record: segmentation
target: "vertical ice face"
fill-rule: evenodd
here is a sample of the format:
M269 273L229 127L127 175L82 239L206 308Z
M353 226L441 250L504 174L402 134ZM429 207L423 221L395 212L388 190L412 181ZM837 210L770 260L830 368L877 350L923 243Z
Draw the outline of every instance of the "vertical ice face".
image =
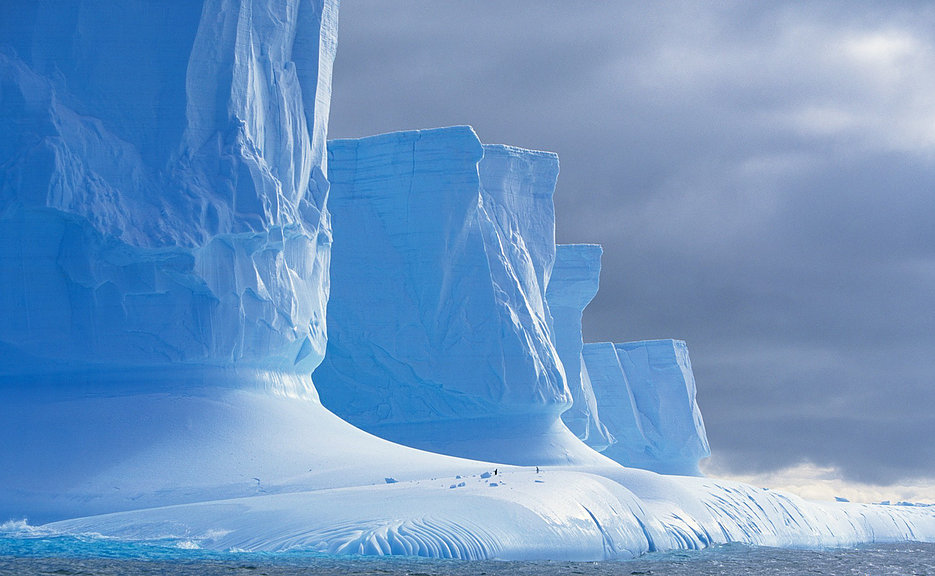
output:
M85 366L190 364L309 373L324 353L330 225L326 209L325 148L331 68L336 46L337 0L232 0L176 1L6 0L0 4L0 299L0 375Z
M553 333L557 350L565 370L568 385L573 397L573 404L562 416L562 420L574 434L594 448L600 450L613 442L613 438L601 423L593 390L581 358L583 342L581 321L583 310L598 292L602 250L599 245L556 245L555 261L547 290L547 299L553 319Z
M552 195L559 167L556 155L501 146L482 146L469 126L388 134L357 140L329 142L330 209L334 215L335 230L328 315L329 336L328 353L313 377L324 404L345 419L376 434L414 446L467 456L506 457L502 454L478 453L497 443L478 441L478 434L524 434L522 421L535 420L540 429L550 429L571 399L554 345L545 293L554 258L554 219Z
M0 444L0 517L86 514L187 501L208 495L244 495L256 491L247 468L271 484L295 477L315 461L301 430L315 430L314 401L310 374L324 354L330 227L326 206L325 147L332 61L336 49L337 0L2 0L0 10L0 421L14 423L16 439ZM285 433L272 433L286 421Z
M698 475L698 461L710 455L703 421L696 400L696 389L686 344L678 340L653 340L615 344L606 343L584 344L583 357L600 412L601 419L616 439L615 443L603 450L603 454L627 466L643 468L666 474Z
M587 377L600 412L600 422L608 432L611 442L604 444L603 448L589 442L591 446L601 450L606 455L627 466L639 466L636 461L641 459L645 460L652 449L643 430L642 419L630 382L619 360L616 348L613 343L584 343L582 350L582 371Z

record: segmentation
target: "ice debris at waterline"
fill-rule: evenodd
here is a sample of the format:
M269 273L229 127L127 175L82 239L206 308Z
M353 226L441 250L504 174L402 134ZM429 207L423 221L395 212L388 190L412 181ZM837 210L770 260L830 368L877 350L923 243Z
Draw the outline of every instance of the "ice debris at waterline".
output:
M481 143L469 127L392 134L326 145L331 65L336 49L336 0L55 1L5 0L0 6L0 415L6 430L0 449L0 518L28 518L47 534L96 534L135 540L182 538L204 548L503 559L603 559L728 542L785 546L831 546L878 540L935 540L935 512L930 508L806 502L796 497L736 483L625 467L588 447L589 442L624 464L692 473L707 448L686 353L680 344L605 345L597 362L580 339L580 314L598 287L599 247L555 247L552 194L559 167L555 155ZM361 430L323 406L311 374L326 358L317 375L325 401L348 420L397 443ZM332 226L329 205L334 211L334 271L330 273Z

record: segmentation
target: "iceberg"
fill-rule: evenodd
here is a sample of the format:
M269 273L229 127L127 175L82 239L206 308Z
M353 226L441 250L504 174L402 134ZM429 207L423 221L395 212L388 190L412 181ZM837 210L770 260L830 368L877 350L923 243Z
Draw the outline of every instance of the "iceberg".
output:
M193 445L180 430L204 427L213 415L218 431L239 419L240 406L229 405L230 418L204 407L238 390L311 401L318 399L309 375L324 355L330 236L325 153L331 65L336 49L337 1L207 0L203 3L130 1L118 3L13 0L0 5L0 383L4 396L0 418L15 425L17 440L0 445L0 514L57 515L137 506L126 490L168 477L179 465L161 468L157 459L119 477L109 473L152 448L181 455ZM226 457L208 445L190 461L190 478L200 484L218 476ZM88 496L106 482L124 497ZM185 481L177 481L168 502L187 490ZM241 483L228 476L220 485Z
M598 287L599 246L555 247L552 196L559 168L556 155L482 143L470 127L406 132L326 143L331 71L337 40L337 0L92 1L6 0L0 6L0 407L5 433L0 448L0 520L27 518L47 533L129 539L183 538L206 549L509 559L600 560L731 542L776 546L839 546L875 540L935 540L934 508L815 502L734 482L657 473L693 474L708 449L685 345L677 341L584 345L581 337L580 314Z
M553 336L573 398L573 405L562 414L562 420L575 435L595 450L625 466L647 469L663 474L700 475L698 462L710 454L702 417L696 401L696 388L686 345L683 341L663 340L622 343L582 343L582 313L598 290L602 249L599 245L557 245L555 262L547 289L547 298L554 325Z
M559 416L572 402L562 364L554 345L545 288L555 259L553 193L559 167L555 154L482 144L470 127L404 132L329 143L330 212L333 216L335 241L331 261L331 297L328 310L329 339L325 359L313 376L324 405L350 423L385 439L434 452L506 463L534 465L603 461L562 427Z
M699 475L698 462L709 456L710 452L701 412L696 401L696 387L685 342L678 340L653 340L627 343L589 343L584 345L582 354L602 422L614 436L615 442L601 450L603 454L626 466L646 469L665 474Z
M562 414L562 420L575 435L596 450L601 451L616 441L599 416L598 405L582 355L583 344L582 325L582 315L585 308L597 293L599 285L600 259L603 251L599 245L557 245L556 257L547 289L547 298L553 319L555 344L565 370L566 380L573 397L572 406Z
M326 208L325 143L330 90L330 66L336 46L336 3L217 1L181 5L131 1L114 5L76 1L63 8L53 2L3 2L0 61L3 115L0 119L0 237L4 247L0 269L0 344L6 358L0 370L28 375L106 367L197 365L311 372L324 354L330 226Z

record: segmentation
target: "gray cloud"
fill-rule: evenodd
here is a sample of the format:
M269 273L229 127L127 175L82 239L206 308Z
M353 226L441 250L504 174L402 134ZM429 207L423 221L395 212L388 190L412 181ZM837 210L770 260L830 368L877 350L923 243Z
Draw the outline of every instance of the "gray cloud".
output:
M935 38L935 8L924 2L670 3L663 12L651 3L469 2L344 0L334 82L331 137L353 137L394 130L471 123L483 140L556 151L563 166L556 195L557 233L560 242L600 242L605 248L601 291L586 313L585 336L589 341L679 337L689 342L710 440L722 470L759 473L806 461L837 467L851 479L886 483L914 477L934 477L935 395L935 196Z

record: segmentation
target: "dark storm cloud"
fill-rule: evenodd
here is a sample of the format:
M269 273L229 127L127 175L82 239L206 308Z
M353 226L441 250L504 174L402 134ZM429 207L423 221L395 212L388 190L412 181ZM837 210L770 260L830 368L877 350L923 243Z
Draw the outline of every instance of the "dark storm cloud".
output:
M590 341L676 337L688 340L711 444L721 468L739 473L777 469L804 460L841 469L850 479L880 482L935 475L935 416L935 225L935 36L935 10L926 3L718 3L698 2L650 3L343 0L330 136L352 138L386 131L469 123L483 140L556 151L563 168L555 198L559 242L600 242L605 248L601 291L586 313L585 336Z

